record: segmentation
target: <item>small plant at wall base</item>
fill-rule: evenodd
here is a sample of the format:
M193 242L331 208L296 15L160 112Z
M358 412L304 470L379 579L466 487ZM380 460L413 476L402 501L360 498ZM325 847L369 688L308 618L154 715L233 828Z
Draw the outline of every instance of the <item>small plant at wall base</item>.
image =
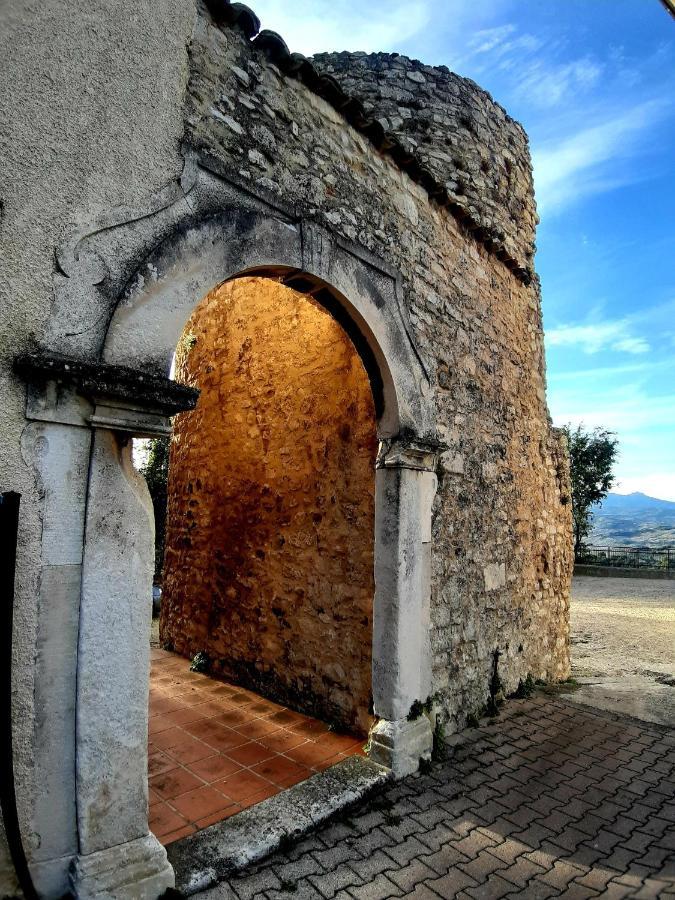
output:
M574 534L574 551L577 559L583 549L584 541L590 530L592 522L592 507L604 499L613 485L615 476L612 471L618 452L618 441L613 432L597 427L591 431L585 431L583 424L574 428L569 424L561 428L567 437L570 459L570 474L572 490L572 507Z
M191 662L190 671L201 673L208 673L211 666L211 661L207 653L203 651L198 651L193 658Z
M152 501L155 519L155 565L154 576L155 582L161 581L165 546L165 537L167 502L167 492L169 453L169 438L158 437L150 440L147 458L140 470L147 482Z

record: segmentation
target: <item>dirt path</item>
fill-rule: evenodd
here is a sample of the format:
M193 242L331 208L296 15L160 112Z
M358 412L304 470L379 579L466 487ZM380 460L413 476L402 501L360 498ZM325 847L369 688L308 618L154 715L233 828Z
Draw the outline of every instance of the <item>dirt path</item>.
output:
M620 578L578 577L573 580L571 615L572 675L582 686L575 694L576 700L650 721L675 726L675 581Z

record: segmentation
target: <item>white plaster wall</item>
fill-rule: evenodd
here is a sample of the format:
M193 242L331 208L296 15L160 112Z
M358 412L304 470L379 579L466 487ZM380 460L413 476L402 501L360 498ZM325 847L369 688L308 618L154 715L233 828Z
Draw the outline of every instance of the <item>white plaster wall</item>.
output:
M42 841L32 822L40 774L33 765L33 753L36 640L40 629L42 491L33 462L22 458L21 437L25 399L23 385L10 373L11 359L42 332L53 296L54 250L70 227L84 225L109 205L138 205L177 175L183 166L179 151L182 134L181 101L187 75L187 46L194 18L194 0L156 0L151 4L135 0L6 0L0 4L0 32L3 46L0 63L0 376L0 490L16 490L23 493L17 566L17 605L15 617L15 761L24 838L31 856ZM0 828L0 896L14 892L4 837ZM64 635L62 627L56 643L39 651L47 658L56 653ZM62 622L73 622L64 610Z

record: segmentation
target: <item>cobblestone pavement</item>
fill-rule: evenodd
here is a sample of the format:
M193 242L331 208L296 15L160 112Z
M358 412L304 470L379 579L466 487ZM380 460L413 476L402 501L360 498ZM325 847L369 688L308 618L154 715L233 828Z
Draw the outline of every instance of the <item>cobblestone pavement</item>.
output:
M406 896L417 900L499 898L675 898L675 731L577 706L558 697L541 694L529 700L509 701L499 717L463 734L445 763L434 765L430 773L404 779L342 821L328 825L287 852L277 854L241 876L199 895L202 900L225 898L280 900L371 900Z

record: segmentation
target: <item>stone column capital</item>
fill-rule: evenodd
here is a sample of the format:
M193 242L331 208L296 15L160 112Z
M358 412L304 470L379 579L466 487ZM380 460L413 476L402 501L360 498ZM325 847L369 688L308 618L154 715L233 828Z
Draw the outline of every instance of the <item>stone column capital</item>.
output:
M386 439L381 442L376 462L376 468L388 468L409 469L418 471L435 472L440 454L447 449L446 445L436 439L426 439L405 435L399 435L390 439Z
M171 428L170 417L178 412L195 408L200 391L164 377L121 366L67 357L62 355L36 352L18 357L14 362L14 369L28 384L27 418L37 420L106 429L138 436L167 436Z

